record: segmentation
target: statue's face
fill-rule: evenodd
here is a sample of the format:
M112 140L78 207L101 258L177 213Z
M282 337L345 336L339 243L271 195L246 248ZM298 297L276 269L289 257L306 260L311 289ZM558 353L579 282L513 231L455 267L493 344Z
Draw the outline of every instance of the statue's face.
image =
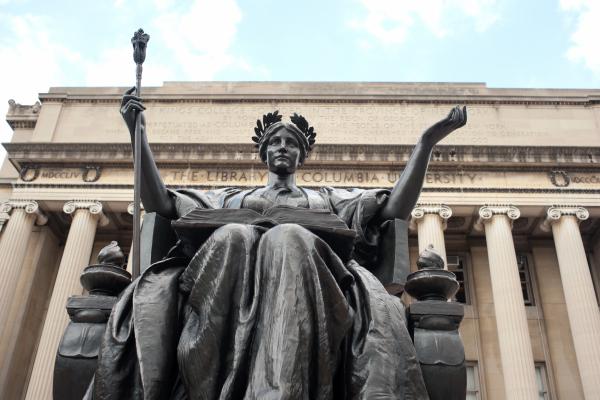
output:
M266 151L266 161L269 171L273 172L279 175L288 175L293 174L301 163L301 157L302 155L301 146L294 134L284 128L275 133L268 139Z

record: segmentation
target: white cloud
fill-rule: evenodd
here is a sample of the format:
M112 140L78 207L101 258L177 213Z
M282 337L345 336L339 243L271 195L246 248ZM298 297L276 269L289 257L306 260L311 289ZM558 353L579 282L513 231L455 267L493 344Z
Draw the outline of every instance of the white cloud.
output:
M132 56L132 49L128 45L116 48L110 48L102 50L98 59L92 61L88 60L84 63L85 77L85 85L92 86L132 86L135 82L135 65ZM142 83L145 86L161 86L165 80L172 80L175 76L173 69L154 60L153 62L144 64Z
M157 5L164 11L154 20L154 25L157 29L157 36L168 45L174 56L173 62L179 64L187 79L200 80L212 79L217 72L229 66L243 66L244 62L232 55L230 49L234 41L238 24L242 18L242 13L235 0L222 0L218 1L204 0L196 0L191 5L184 7L177 7L174 2L164 1L157 1ZM165 7L172 7L166 12Z
M64 71L60 64L78 62L81 58L79 54L70 50L51 40L49 21L42 17L30 15L12 16L0 15L0 21L10 33L0 38L0 58L3 62L2 66L3 72L0 76L0 101L5 101L10 97L14 97L17 101L34 102L37 98L37 94L41 89L45 89L50 84L62 81L64 77Z
M0 113L6 113L10 97L20 104L33 104L37 99L37 93L46 91L50 86L129 86L135 82L135 66L130 45L108 48L96 48L94 53L86 54L87 49L75 51L62 44L57 38L60 22L49 18L29 14L19 15L9 15L0 13L0 24L2 31L0 38L0 59L2 63L2 73L0 77ZM242 70L267 80L271 73L263 66L253 64L234 54L232 49L236 36L242 13L235 0L197 0L189 2L177 2L173 0L156 0L147 3L152 14L147 25L151 33L147 61L144 65L143 86L159 86L166 80L212 80L219 71L228 68ZM12 132L7 123L0 123L0 142L9 142ZM124 0L114 0L112 4L116 9L128 3ZM4 152L0 145L0 162L3 158Z
M264 71L253 66L231 53L231 47L235 39L238 24L243 16L235 0L196 0L192 2L176 2L172 0L155 0L147 5L154 8L155 15L148 24L151 38L148 47L148 62L144 63L143 85L160 85L167 80L211 80L222 69L230 66L264 75ZM132 51L130 47L103 49L98 57L85 63L86 85L99 86L131 85L134 81L134 65L132 59ZM121 6L124 0L115 0L115 4ZM130 59L131 63L123 62Z
M498 20L498 11L496 5L496 0L366 0L360 0L367 13L363 19L350 21L350 25L356 29L364 31L381 42L387 44L399 44L405 41L411 29L416 25L422 25L433 34L440 38L444 37L452 33L452 27L463 24L465 20L478 31L485 31Z
M569 60L576 63L580 63L592 71L598 76L600 76L600 43L598 40L600 36L600 0L561 0L560 5L561 9L570 15L574 16L575 28L571 36L571 43L570 47L567 51L566 55Z
M0 60L2 60L2 74L0 74L0 113L6 113L9 99L15 99L17 103L32 104L37 100L37 94L47 89L49 85L62 82L65 78L63 65L70 63L77 63L80 59L80 55L58 44L51 39L49 21L42 17L27 14L18 16L0 15L0 22L6 33L0 37ZM9 141L12 133L11 128L3 121L0 128L0 142ZM0 147L0 160L4 158L4 150Z

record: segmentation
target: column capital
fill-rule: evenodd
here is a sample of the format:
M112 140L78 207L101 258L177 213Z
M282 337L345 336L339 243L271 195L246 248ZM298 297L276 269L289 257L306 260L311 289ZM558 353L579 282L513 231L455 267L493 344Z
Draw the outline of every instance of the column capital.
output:
M10 200L0 204L0 219L6 220L10 219L10 214L13 209L24 209L27 214L34 214L36 217L35 223L38 225L43 225L47 223L48 219L47 217L40 208L38 203L33 200Z
M134 202L130 202L127 207L127 213L131 215L135 214L134 213L134 207L135 203ZM143 211L144 211L144 207L143 204L140 204L140 210Z
M540 226L541 229L546 232L551 231L551 225L556 222L560 220L562 216L574 216L578 222L580 222L589 219L589 211L585 208L581 206L573 205L554 205L548 208L545 219Z
M511 223L512 227L512 222L520 217L520 210L516 207L512 205L505 205L499 204L497 205L485 205L480 208L478 213L479 217L474 226L475 229L479 231L483 231L485 223L490 221L494 215L506 215Z
M412 230L418 229L417 228L418 221L422 219L427 214L437 214L442 220L443 228L446 228L447 221L452 215L452 209L448 206L444 204L422 203L415 206L411 213L411 218L409 226Z
M99 225L104 226L108 224L108 219L104 213L102 205L99 201L81 200L72 200L65 203L63 207L63 211L67 214L73 214L76 210L81 209L87 209L92 215L97 216Z

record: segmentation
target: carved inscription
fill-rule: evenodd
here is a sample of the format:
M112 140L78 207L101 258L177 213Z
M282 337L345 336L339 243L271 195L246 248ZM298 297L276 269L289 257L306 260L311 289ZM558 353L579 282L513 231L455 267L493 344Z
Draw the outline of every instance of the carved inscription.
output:
M496 171L430 171L424 177L424 188L439 188L502 189L513 188L532 189L549 188L592 189L597 190L600 186L600 174L596 173L553 171L546 173L542 172ZM162 168L160 172L166 184L178 186L193 185L213 187L238 186L260 186L266 184L269 174L264 168L199 167L197 168ZM332 168L304 168L297 172L297 185L316 187L324 186L345 187L391 187L399 178L401 171L388 169ZM20 181L24 183L73 184L87 183L91 185L96 184L132 185L132 170L127 168L115 168L101 169L89 166L80 168L52 168L38 167L23 172Z
M41 174L40 172L39 177L52 180L68 180L73 179L82 178L82 172L77 170L69 169L42 169Z
M313 103L298 101L275 102L254 103L241 101L237 103L206 102L192 103L168 103L152 102L147 105L148 134L150 141L166 143L244 143L249 141L254 123L263 113L279 109L281 114L287 116L294 112L303 113L319 133L319 143L414 144L426 128L446 115L450 107L445 104L416 104L397 102L354 102L348 101ZM572 110L548 106L498 105L487 105L473 104L468 107L469 123L458 132L445 139L443 144L486 145L518 145L539 144L541 140L551 146L561 146L566 133L565 126L561 121L579 121L574 129L570 123L568 133L569 141L581 145L596 145L597 137L594 119L590 110ZM79 141L111 141L128 142L129 136L115 106L83 105L64 107L54 140ZM80 132L95 132L83 137Z

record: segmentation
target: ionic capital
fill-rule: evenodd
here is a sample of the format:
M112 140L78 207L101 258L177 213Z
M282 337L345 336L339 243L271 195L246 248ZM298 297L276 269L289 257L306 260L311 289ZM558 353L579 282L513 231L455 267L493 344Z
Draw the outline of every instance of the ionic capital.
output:
M24 209L27 214L33 214L36 216L35 223L38 225L43 225L47 223L48 219L46 215L42 211L39 207L39 205L36 201L30 200L10 200L0 204L0 220L5 215L5 220L9 219L9 216L12 210L17 209Z
M89 211L92 215L98 217L98 223L100 226L104 226L108 224L109 220L103 212L102 205L99 201L79 200L74 200L68 202L64 204L63 208L63 212L67 214L73 214L76 210L81 209L85 209Z
M130 202L127 207L127 210L128 214L133 215L134 213L134 207L135 203L134 202ZM144 212L144 208L143 204L140 204L140 209L142 213Z
M475 230L484 231L484 224L492 220L494 215L506 215L509 219L512 227L512 222L520 217L520 211L517 207L510 205L483 205L479 210L479 217L474 226Z
M442 204L425 204L419 204L411 211L410 229L416 230L417 228L418 221L422 219L427 214L437 214L442 220L443 228L445 229L447 224L447 220L452 216L452 212L451 208L446 205Z
M577 221L580 222L585 220L589 218L589 211L585 208L580 206L572 205L555 205L548 208L546 218L539 227L545 232L551 231L551 227L553 223L558 222L562 216L574 216Z

